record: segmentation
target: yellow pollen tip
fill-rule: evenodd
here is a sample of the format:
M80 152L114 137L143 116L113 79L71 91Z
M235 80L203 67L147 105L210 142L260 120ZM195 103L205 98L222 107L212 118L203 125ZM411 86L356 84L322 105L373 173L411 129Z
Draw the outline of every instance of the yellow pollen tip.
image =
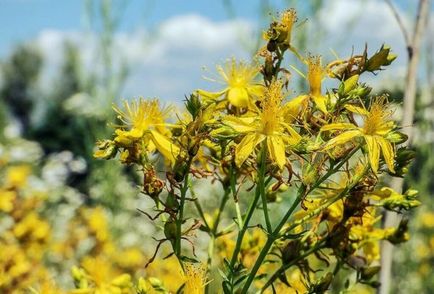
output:
M282 115L281 103L283 99L282 90L283 83L279 80L274 80L266 90L262 104L262 110L261 117L263 129L263 132L268 135L276 131L279 125L279 122Z
M321 56L317 55L318 56L309 56L308 61L307 59L308 67L308 73L307 78L309 83L310 89L310 94L314 96L322 95L321 94L321 85L322 79L324 75L324 69L322 68L321 61Z
M297 22L297 14L295 9L288 9L282 14L281 19L282 24L287 27L287 29L291 30L292 27L295 22Z

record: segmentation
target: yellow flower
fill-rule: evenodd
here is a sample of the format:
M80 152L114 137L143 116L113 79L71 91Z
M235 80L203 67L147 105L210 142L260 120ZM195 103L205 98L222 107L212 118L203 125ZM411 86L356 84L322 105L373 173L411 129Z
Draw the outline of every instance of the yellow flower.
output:
M101 294L110 293L131 293L132 287L131 276L128 274L119 274L111 265L107 260L101 257L85 257L82 263L84 271L75 267L73 271L74 278L79 286L79 289L70 292L78 294L81 293Z
M121 255L117 252L114 253L113 259L116 263L118 265L122 268L127 270L128 269L138 269L143 265L145 261L145 257L142 252L139 248L132 247L124 250L123 251Z
M275 162L281 170L286 163L285 150L286 145L294 145L298 143L301 137L290 125L286 123L284 119L285 109L281 104L283 99L282 90L282 83L279 81L273 81L271 85L266 90L262 104L262 109L257 116L251 117L242 117L228 116L223 119L223 123L232 128L237 132L245 136L237 146L235 152L235 159L237 166L241 166L248 157L253 153L256 146L265 140L266 141L268 153L272 161Z
M8 213L12 211L14 207L14 201L16 198L16 193L17 192L8 190L0 189L0 211L2 211Z
M290 46L291 41L292 29L294 24L297 20L297 15L295 9L288 9L282 13L280 24L279 28L286 32L286 41L289 46Z
M321 89L322 81L325 76L326 72L324 68L323 68L321 64L321 60L320 56L310 56L307 60L308 69L307 78L310 88L310 95L316 105L323 113L327 113L326 102L326 97L321 94Z
M157 99L147 100L141 98L138 100L134 100L130 103L124 100L124 111L114 105L113 108L117 114L117 118L123 123L122 127L129 128L132 136L135 135L138 137L142 137L144 132L148 130L153 125L159 132L163 134L167 133L167 130L165 128L165 119L170 109L169 108L163 109L161 108Z
M227 85L223 90L216 92L210 92L203 90L197 90L197 93L206 99L216 100L218 98L224 95L226 101L228 101L231 105L244 108L251 107L255 99L262 95L264 88L265 87L254 80L259 73L259 67L257 66L247 64L243 62L236 62L234 58L225 64L225 69L221 66L217 66L217 71L223 79L223 83Z
M395 154L394 147L390 141L388 141L387 136L394 128L394 124L392 120L390 120L391 111L389 111L383 97L380 97L373 101L369 110L357 106L347 105L346 108L350 111L360 115L363 117L363 126L359 127L352 123L335 123L323 126L320 130L325 131L332 131L343 130L345 131L332 139L324 146L324 150L326 150L347 142L358 137L362 137L365 141L367 147L369 160L372 169L376 174L379 168L380 154L380 149L388 168L392 172L394 172L394 160Z
M30 212L18 223L14 226L13 231L14 235L19 239L26 239L34 241L43 241L47 240L50 236L51 231L50 226L46 221L41 219L38 214L34 212Z
M95 235L96 239L100 242L108 241L109 237L109 233L107 217L103 208L101 207L97 207L93 209L87 209L83 211L83 215L87 223L90 232Z
M292 31L293 27L297 20L297 14L295 9L288 9L282 13L279 20L275 20L268 31L264 32L263 37L266 40L273 40L278 43L291 47L291 39Z
M175 293L179 287L181 287L184 281L183 276L182 270L178 261L176 257L172 256L172 257L165 259L158 258L154 262L150 264L146 270L146 275L149 279L149 277L157 277L164 285L170 293Z
M204 292L205 287L206 283L206 269L204 265L197 265L190 263L186 263L185 265L185 269L184 278L185 282L184 293L187 294L203 294Z
M432 212L423 212L425 213L421 214L420 221L422 225L423 226L427 228L434 228L434 213Z
M161 108L157 99L147 101L141 98L130 103L126 101L124 103L124 111L114 106L114 110L118 113L118 118L123 124L120 129L115 130L117 136L114 141L124 147L130 147L134 142L142 141L145 145L148 151L152 152L156 149L166 158L174 163L180 151L179 147L172 143L168 136L170 136L170 132L166 127L167 125L164 120L168 114L169 109L161 109Z
M31 171L31 170L30 166L24 165L20 165L18 166L14 166L10 167L7 171L6 178L6 183L11 186L18 187L22 187L26 184L28 176L30 175Z
M56 283L52 280L45 280L41 282L40 282L38 286L39 287L33 288L34 287L29 288L30 294L57 294L66 293L57 287Z

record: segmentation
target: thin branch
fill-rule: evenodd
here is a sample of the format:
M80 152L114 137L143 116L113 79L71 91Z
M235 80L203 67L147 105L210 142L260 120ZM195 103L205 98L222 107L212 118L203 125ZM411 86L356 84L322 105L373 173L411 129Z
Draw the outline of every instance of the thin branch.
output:
M417 78L420 53L420 48L423 34L426 28L429 15L430 0L419 0L413 35L408 47L409 61L407 69L403 107L403 114L401 122L401 125L408 126L413 125L417 87ZM380 278L381 286L378 291L379 294L389 294L391 288L393 247L388 243L383 241L381 249L381 265ZM399 220L397 213L387 212L385 214L383 226L385 228L398 225ZM404 181L402 178L393 178L389 186L396 191L401 192L403 187ZM406 133L408 137L406 145L411 145L414 130L413 126L412 128L407 128Z
M409 34L399 13L394 5L393 6L392 0L384 0L391 10L402 32L406 45L408 50L411 50L411 42Z

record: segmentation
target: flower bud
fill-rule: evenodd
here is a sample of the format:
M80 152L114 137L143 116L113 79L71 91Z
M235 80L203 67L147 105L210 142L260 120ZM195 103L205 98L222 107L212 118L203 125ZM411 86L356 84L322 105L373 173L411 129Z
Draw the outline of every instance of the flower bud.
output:
M147 281L142 277L140 277L137 284L137 294L147 294L149 290L149 287Z
M329 288L333 279L333 274L330 272L328 272L325 276L321 277L321 279L310 287L310 289L309 293L325 293Z
M105 140L101 141L97 141L96 145L98 149L99 150L95 151L94 156L96 158L105 159L109 159L113 158L116 154L117 153L117 149L114 142L110 140Z
M361 279L367 281L374 277L380 270L382 268L379 266L373 266L369 267L362 267L360 271L360 275Z
M272 203L279 202L282 200L280 196L279 198L279 193L281 193L287 191L289 187L287 184L281 182L277 182L276 184L269 186L268 190L267 188L266 194L267 202Z
M164 182L156 176L154 169L144 170L143 192L144 193L152 198L156 198L162 191L164 187Z
M411 189L407 191L403 194L401 194L389 188L383 188L380 194L383 198L378 204L388 210L397 211L408 210L418 206L421 204L416 198L418 193L418 191Z
M390 53L389 54L387 57L387 62L383 65L390 65L398 56L398 55Z
M363 84L364 85L359 85L359 86L350 91L349 91L348 95L350 96L354 96L362 98L366 97L372 90L372 88L367 86Z
M186 99L185 106L187 110L191 115L194 121L199 114L201 110L202 105L198 95L195 93L196 94L191 94L189 98L186 97Z
M343 90L344 94L348 94L351 90L355 89L357 85L359 77L357 74L352 76L343 82L344 89Z
M171 220L168 220L164 225L164 234L167 239L172 241L176 239L177 233L177 227L175 221ZM153 283L150 280L151 284Z
M316 142L314 142L305 138L302 138L293 148L297 151L301 153L310 153L310 152L318 150L321 146L321 144Z
M111 284L120 288L126 288L130 287L132 283L131 280L131 276L128 274L121 274L113 280L112 280Z
M302 182L304 185L308 186L316 181L318 177L318 171L316 167L309 164L306 164L305 168L303 169Z
M73 278L75 286L79 289L83 289L88 287L88 282L86 278L86 274L84 270L75 266L74 265L71 269L72 278Z
M367 62L365 66L365 70L373 72L374 71L381 70L381 67L389 65L395 60L397 56L395 54L391 54L390 52L391 48L389 46L383 45L378 52L375 53L372 57L367 60Z
M153 277L148 278L148 280L151 285L154 289L158 291L159 290L164 293L167 291L161 291L166 289L164 289L164 287L163 282L159 280L160 279Z
M406 134L396 131L395 132L391 132L386 135L386 139L392 143L399 144L401 144L407 141L408 137Z
M176 197L173 193L169 193L167 196L165 206L166 204L166 207L172 210L178 210L179 206L179 203Z
M187 163L186 164L185 159L179 158L175 164L174 168L173 169L174 175L174 179L178 182L182 182L185 176L189 171L189 167Z

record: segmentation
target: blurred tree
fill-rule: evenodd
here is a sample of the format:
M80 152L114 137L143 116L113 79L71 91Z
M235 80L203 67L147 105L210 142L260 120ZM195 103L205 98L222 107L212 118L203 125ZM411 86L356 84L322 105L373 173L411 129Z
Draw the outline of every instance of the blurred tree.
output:
M82 89L79 79L80 73L79 67L81 63L78 50L72 43L65 43L64 50L64 61L59 73L56 76L52 93L49 93L49 99L46 99L44 107L44 117L35 125L30 128L28 136L31 139L40 142L46 154L68 150L72 151L75 155L90 159L91 153L88 149L86 140L76 140L80 137L86 136L87 132L86 123L84 122L85 118L79 118L64 109L63 103L74 94L79 93Z
M31 121L31 116L36 96L35 89L35 85L41 71L43 61L39 52L27 45L20 45L12 54L1 66L3 80L3 84L0 90L0 99L7 107L11 113L20 123L24 133L29 129Z

